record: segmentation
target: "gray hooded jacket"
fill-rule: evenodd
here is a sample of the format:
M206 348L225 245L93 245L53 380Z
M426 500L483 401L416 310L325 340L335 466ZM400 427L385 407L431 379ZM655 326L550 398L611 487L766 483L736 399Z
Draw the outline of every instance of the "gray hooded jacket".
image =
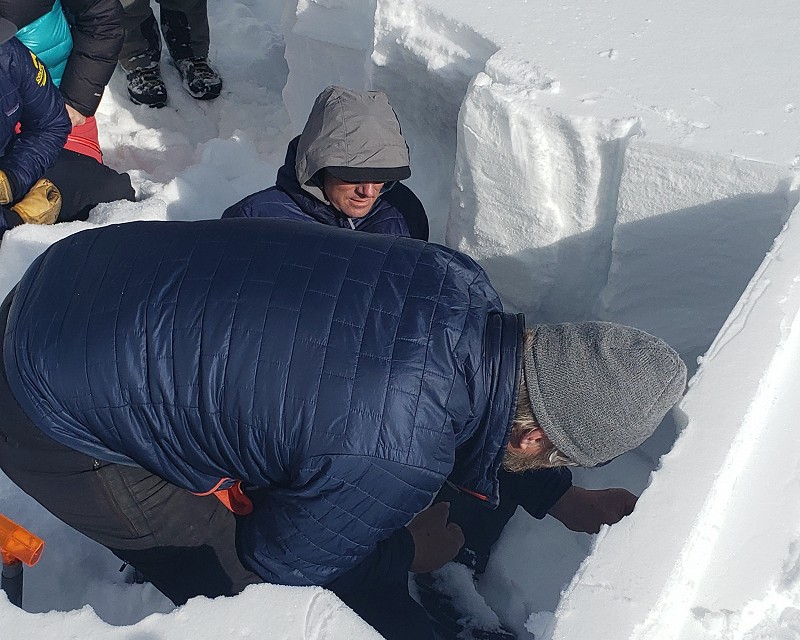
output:
M317 98L299 140L296 158L296 173L298 181L303 189L322 202L328 202L323 190L312 179L319 170L328 169L334 175L344 180L386 182L407 179L410 175L408 147L402 135L398 119L385 94L379 91L360 92L340 87L332 86L325 89Z

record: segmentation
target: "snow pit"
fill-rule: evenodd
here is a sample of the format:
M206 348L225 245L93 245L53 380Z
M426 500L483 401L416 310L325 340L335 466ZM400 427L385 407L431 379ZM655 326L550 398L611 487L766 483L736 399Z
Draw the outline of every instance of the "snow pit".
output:
M385 90L397 111L412 152L412 186L427 207L433 239L476 256L488 271L509 309L524 312L530 323L596 318L632 324L669 340L696 373L680 407L645 445L601 469L576 472L576 483L591 488L623 486L643 496L634 515L595 536L572 533L551 518L536 522L521 511L511 520L476 588L460 567L449 571L467 609L481 599L522 639L767 639L800 638L800 468L790 419L798 414L800 239L797 214L800 120L795 73L800 56L797 3L777 0L771 11L746 3L655 3L538 3L510 0L494 7L471 0L211 0L212 56L227 84L217 101L198 104L179 90L177 72L164 64L171 105L157 112L129 104L122 75L115 76L97 114L107 163L132 175L140 202L101 205L85 223L13 230L0 243L0 294L6 295L32 260L52 242L84 228L133 220L217 218L227 205L272 183L288 142L300 129L316 94L328 84ZM195 599L177 610L149 585L130 584L114 556L59 523L0 476L0 511L29 527L48 541L42 562L26 572L25 612L0 599L0 638L169 638L372 639L377 635L331 594L321 589L259 585L232 599Z

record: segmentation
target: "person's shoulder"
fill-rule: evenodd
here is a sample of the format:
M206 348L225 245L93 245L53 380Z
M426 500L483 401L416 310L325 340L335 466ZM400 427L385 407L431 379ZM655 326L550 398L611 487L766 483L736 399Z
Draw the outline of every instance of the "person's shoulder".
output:
M382 235L388 235L406 237L410 237L407 226L402 215L395 209L388 206L384 206L373 210L368 217L361 219L357 224L356 228L358 231Z
M421 201L411 189L402 182L397 182L385 193L380 197L389 205L402 212L413 209L423 208Z
M392 186L387 192L381 195L382 206L392 212L397 214L398 224L406 230L404 234L413 238L427 241L429 237L429 222L423 204L413 191L403 183L399 182Z
M12 66L20 65L20 61L30 62L32 58L32 54L18 39L14 37L5 42L0 45L0 69L7 74L8 74Z
M3 53L5 55L11 55L18 54L23 51L27 51L27 48L15 37L13 37L8 40L4 42L0 43L0 53Z
M99 17L101 23L110 19L120 22L124 17L124 9L119 0L62 0L63 7L70 15L74 19L78 21L84 16L92 18L86 26L90 28L102 26L97 23Z
M222 216L223 218L242 217L284 217L287 212L293 213L300 210L289 195L277 187L273 186L245 197L240 201L226 209Z

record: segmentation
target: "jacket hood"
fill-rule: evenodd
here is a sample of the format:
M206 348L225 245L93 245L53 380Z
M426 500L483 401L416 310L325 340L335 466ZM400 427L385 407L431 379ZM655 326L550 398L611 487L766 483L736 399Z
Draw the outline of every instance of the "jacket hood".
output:
M0 17L0 44L4 43L14 37L18 29L17 29L16 25L4 17Z
M303 189L322 202L329 203L322 189L313 178L322 169L329 167L335 168L340 174L353 176L354 180L362 179L367 180L382 172L388 178L384 181L404 179L410 176L408 147L402 135L398 119L385 94L378 91L359 92L339 87L332 86L325 89L317 98L298 142L295 170L297 180Z
M278 171L276 178L276 186L289 195L301 210L318 222L338 227L336 212L330 204L324 199L324 195L319 196L313 195L310 189L304 189L299 182L295 170L299 137L293 139L288 145L284 164ZM322 195L321 188L316 190Z

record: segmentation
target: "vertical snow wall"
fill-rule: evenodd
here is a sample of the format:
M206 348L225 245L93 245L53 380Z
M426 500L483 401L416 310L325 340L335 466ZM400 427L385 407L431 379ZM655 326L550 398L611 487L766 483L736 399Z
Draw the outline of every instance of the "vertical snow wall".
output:
M622 105L615 117L597 118L571 112L559 98L559 83L532 60L513 58L498 44L426 0L287 0L283 20L289 74L283 97L295 130L300 131L316 94L328 84L386 91L399 116L413 156L411 185L425 203L431 222L431 239L460 249L481 261L510 309L524 312L530 323L598 318L634 325L664 338L680 351L693 372L699 356L706 352L797 203L798 192L789 167L665 145L646 137L647 123ZM596 632L580 628L581 615L597 592L593 584L637 583L636 571L651 571L650 564L639 568L625 548L629 528L644 540L649 539L644 514L612 530L620 548L605 552L611 542L598 545L560 603L555 638L596 637ZM676 433L670 423L639 454L641 489L662 453L670 449ZM645 601L616 608L630 623L641 622L652 604L656 616L663 608L663 594L658 604ZM559 600L560 583L545 585L530 601ZM705 393L716 394L713 368L707 369L701 383ZM656 570L670 573L681 538ZM622 560L604 561L605 553L625 557L626 576L613 572ZM727 449L724 443L705 479L712 481L715 463L722 466ZM748 408L744 400L731 410L741 420ZM608 609L618 605L611 589L605 593ZM688 397L684 407L696 407L698 390ZM601 637L630 637L610 630ZM672 454L669 463L678 467L683 463ZM639 551L643 562L650 554L645 547ZM658 637L639 631L631 637ZM592 483L606 471L593 472Z
M600 638L625 640L772 639L797 637L800 602L800 505L796 499L800 480L800 466L797 461L798 369L800 361L800 210L799 206L754 276L710 348L681 403L681 433L637 504L636 515L604 531L563 595L547 637L553 640Z
M618 117L603 119L571 114L559 98L559 84L533 61L513 58L499 46L456 18L439 12L430 0L287 0L283 19L289 75L283 96L295 131L300 131L316 94L330 84L386 91L399 116L412 153L411 187L421 196L431 219L431 239L461 249L482 262L510 309L524 312L534 322L598 318L632 324L667 339L692 363L708 347L798 200L787 167L663 146L642 135L647 123L621 108ZM655 270L666 275L660 282L643 282ZM682 287L680 307L674 306L675 287Z

